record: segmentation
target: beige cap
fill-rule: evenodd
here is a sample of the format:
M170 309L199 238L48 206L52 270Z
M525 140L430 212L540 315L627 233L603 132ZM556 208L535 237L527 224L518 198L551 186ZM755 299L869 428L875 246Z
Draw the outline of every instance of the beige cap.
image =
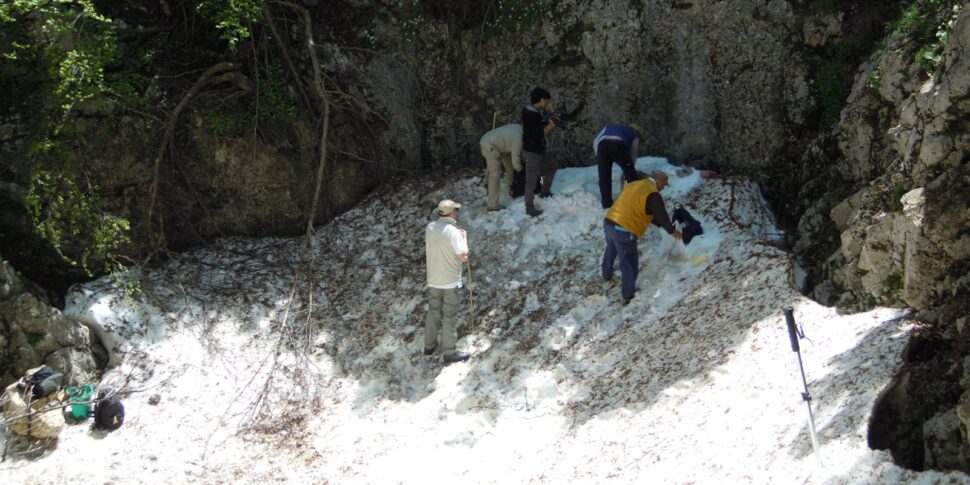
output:
M461 207L461 204L449 199L441 201L438 205L438 210L439 214L444 215L451 213L453 210Z

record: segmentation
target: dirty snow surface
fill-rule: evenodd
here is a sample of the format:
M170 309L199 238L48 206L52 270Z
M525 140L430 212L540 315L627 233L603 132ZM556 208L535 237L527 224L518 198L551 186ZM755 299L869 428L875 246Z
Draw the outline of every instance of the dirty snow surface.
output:
M641 158L638 169L665 168L672 176L664 195L670 209L680 202L702 222L706 233L685 247L653 226L642 239L638 296L627 306L621 305L618 278L606 283L598 272L604 243L595 167L563 169L556 178L553 198L536 200L546 213L535 219L525 216L522 200L503 200L506 210L487 214L482 176L468 171L437 180L403 180L379 191L317 232L306 250L306 239L224 239L138 275L144 294L126 300L108 279L91 283L68 294L67 314L98 321L115 341L120 361L102 380L125 390L126 424L112 434L90 430L87 425L68 426L52 449L18 454L12 441L0 472L2 483L185 483L189 482L408 483L968 483L965 474L914 473L893 465L888 453L867 448L867 420L879 392L887 387L913 324L901 310L884 308L847 316L802 297L795 289L796 272L790 255L770 244L778 232L753 183L740 179L703 179L697 171L680 177L664 159ZM468 230L471 258L459 321L459 349L474 353L470 361L444 367L439 356L422 355L426 301L423 231L442 197L462 202L458 223ZM789 305L807 333L801 347L821 446L821 468L813 452L796 355L791 349L782 310Z

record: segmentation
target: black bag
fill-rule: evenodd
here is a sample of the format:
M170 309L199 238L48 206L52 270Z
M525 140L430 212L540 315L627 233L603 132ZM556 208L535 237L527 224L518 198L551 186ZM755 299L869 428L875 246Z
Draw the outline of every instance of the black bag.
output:
M25 396L29 395L32 400L36 400L48 395L55 391L62 385L63 375L50 367L44 366L31 373L24 376L18 381L17 387Z
M684 245L688 244L697 235L703 234L703 230L699 221L696 220L681 204L677 204L672 217L673 221L682 224L682 234Z
M524 196L526 179L525 174L525 169L522 170L514 172L513 182L510 188L510 196L513 198ZM541 192L542 182L542 177L539 178L534 191L534 194L538 194Z
M105 388L98 391L98 401L95 407L93 428L103 429L111 431L118 429L124 423L125 410L122 402L110 388Z

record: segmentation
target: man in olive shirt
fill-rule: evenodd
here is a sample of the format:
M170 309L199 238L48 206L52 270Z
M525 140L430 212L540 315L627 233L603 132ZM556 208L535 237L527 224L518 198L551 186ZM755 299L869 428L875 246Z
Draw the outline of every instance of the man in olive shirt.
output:
M681 233L675 229L670 220L660 193L668 184L668 178L665 172L655 171L650 178L635 181L626 185L617 199L607 213L604 220L604 230L606 246L602 260L602 277L607 280L612 279L614 262L619 256L622 281L622 298L624 304L628 304L635 294L639 267L639 257L637 243L651 223L663 228L676 239L681 240Z
M508 124L488 131L480 140L481 153L486 160L487 174L487 211L497 211L503 209L499 203L500 193L500 178L501 168L505 168L506 189L512 186L514 176L513 171L517 172L523 169L520 161L522 149L522 126L518 124Z

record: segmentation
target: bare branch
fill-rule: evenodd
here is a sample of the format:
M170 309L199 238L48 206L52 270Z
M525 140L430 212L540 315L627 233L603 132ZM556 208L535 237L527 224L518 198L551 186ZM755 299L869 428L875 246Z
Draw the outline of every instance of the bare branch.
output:
M170 145L180 115L199 92L214 79L219 80L221 74L239 69L237 65L229 62L220 62L210 67L200 76L192 87L182 98L169 118L167 123L153 163L153 177L150 192L147 219L149 226L149 241L151 238L152 218L157 192L161 162Z
M281 53L299 92L304 102L307 109L314 110L314 106L312 105L304 88L302 80L292 61L287 48L284 43L276 27L275 22L267 5L263 11L263 18L278 48Z
M319 60L316 52L311 19L308 11L301 6L286 2L281 3L303 16L308 53L312 62L314 78L314 88L318 98L323 101L323 125L320 144L320 160L317 174L316 185L308 219L306 235L307 235L306 246L308 246L312 237L313 227L322 187L323 178L328 167L327 160L327 152L328 146L327 141L330 125L330 104L324 83ZM329 203L326 209L329 210Z

